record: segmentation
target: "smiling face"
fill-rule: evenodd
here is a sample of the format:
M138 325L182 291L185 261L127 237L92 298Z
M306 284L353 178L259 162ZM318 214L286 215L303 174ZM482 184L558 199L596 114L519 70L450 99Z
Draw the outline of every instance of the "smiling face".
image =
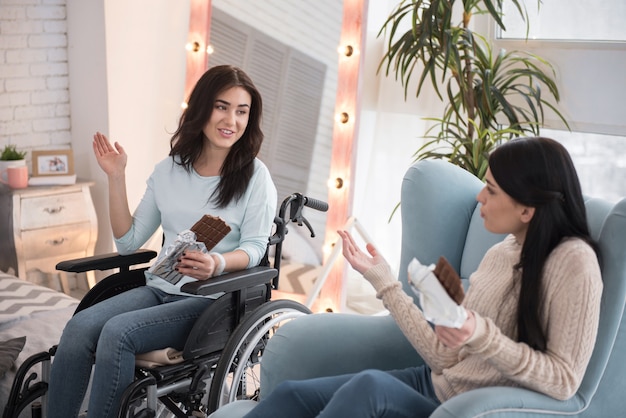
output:
M228 150L241 138L245 131L248 124L252 99L249 93L242 87L230 87L217 95L212 111L211 116L203 129L204 134L207 139L207 146L214 149L223 150Z
M481 204L480 214L484 221L485 228L492 233L501 234L514 234L518 243L523 243L528 228L528 224L534 215L534 208L522 205L516 201L500 188L494 179L489 168L486 174L486 184L476 197Z

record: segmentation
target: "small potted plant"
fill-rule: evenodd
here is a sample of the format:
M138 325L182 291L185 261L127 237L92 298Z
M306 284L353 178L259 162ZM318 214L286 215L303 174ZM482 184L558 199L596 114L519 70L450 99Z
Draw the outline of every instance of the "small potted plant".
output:
M0 154L0 173L10 167L24 166L26 163L25 156L26 158L26 151L18 151L15 144L7 144L4 148ZM6 182L6 175L3 175Z
M0 160L5 161L11 161L24 160L26 155L26 151L18 151L15 145L9 144L4 147L4 148L0 156Z

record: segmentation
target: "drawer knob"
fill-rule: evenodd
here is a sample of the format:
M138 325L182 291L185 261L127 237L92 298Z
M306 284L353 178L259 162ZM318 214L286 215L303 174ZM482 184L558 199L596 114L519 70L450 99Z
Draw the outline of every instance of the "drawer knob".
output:
M68 239L64 237L56 239L46 241L46 244L54 246L58 246L61 245L68 240Z
M63 206L58 206L60 207L52 208L44 208L43 210L48 213L51 214L56 214L61 212L61 211L66 208Z

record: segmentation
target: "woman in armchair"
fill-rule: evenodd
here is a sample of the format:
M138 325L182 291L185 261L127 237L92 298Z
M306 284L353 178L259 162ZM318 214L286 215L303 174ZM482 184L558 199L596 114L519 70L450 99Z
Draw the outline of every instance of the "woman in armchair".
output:
M583 198L575 169L567 151L554 140L539 137L517 139L501 145L490 155L486 183L477 197L485 227L490 232L509 235L489 250L470 279L470 286L462 304L468 316L459 328L432 326L392 274L388 265L373 245L367 243L367 253L358 248L349 233L339 230L346 260L371 283L409 341L425 361L425 365L392 371L367 370L356 374L283 382L245 418L272 417L427 417L444 401L463 392L487 386L521 386L561 400L571 398L580 385L593 350L599 318L602 281L595 245L589 235Z

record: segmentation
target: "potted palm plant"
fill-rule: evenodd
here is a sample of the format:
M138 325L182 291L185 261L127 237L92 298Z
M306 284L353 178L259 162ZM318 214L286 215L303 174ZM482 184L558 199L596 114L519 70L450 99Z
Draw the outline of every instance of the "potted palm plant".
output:
M408 95L409 82L414 76L418 78L416 96L419 97L425 84L429 82L445 105L443 115L438 118L427 118L435 123L425 134L426 141L414 154L415 160L430 158L446 159L483 179L487 169L487 159L491 150L504 141L523 135L539 135L544 121L544 110L549 108L568 126L563 116L554 106L560 99L553 67L545 60L531 53L520 51L495 51L486 38L471 29L472 16L485 14L491 17L499 28L504 29L501 7L504 0L402 0L392 12L377 35L387 34L386 50L379 66L379 72L384 69L387 76L393 71L404 87L405 101ZM527 16L523 3L518 0L509 0L525 21ZM408 19L411 28L403 33L400 28ZM460 21L455 23L454 17L461 15Z

